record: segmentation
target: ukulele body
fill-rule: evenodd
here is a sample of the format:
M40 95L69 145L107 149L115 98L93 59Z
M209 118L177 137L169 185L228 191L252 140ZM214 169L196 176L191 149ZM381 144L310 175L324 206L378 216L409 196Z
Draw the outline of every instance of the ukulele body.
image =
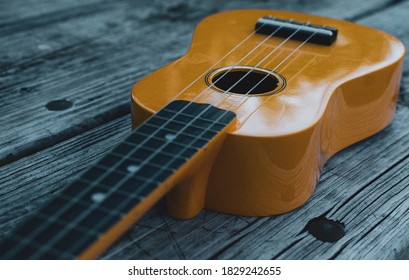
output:
M200 103L208 103L224 109L233 109L237 116L236 127L228 133L206 169L198 168L195 176L184 179L169 194L170 207L178 210L171 213L178 218L188 218L194 216L203 207L221 212L239 215L262 216L284 213L293 210L306 202L313 192L325 163L336 152L378 132L387 126L392 119L396 105L405 47L397 39L381 31L349 22L291 12L259 10L240 10L215 14L202 21L196 28L189 51L179 59L140 80L132 89L132 119L134 128L162 107L180 92L184 90L176 99L191 101L208 87L206 81L213 70L234 65L267 37L262 34L255 34L228 56L213 67L216 62L254 31L254 25L257 19L267 15L338 28L338 38L330 47L309 43L302 46L298 51L287 58L302 42L290 40L281 46L273 55L258 67L274 71L283 78L278 92L248 96L223 93L212 87L196 101ZM285 39L277 37L271 37L251 55L240 63L241 66L254 66ZM199 190L192 197L183 194L186 187ZM207 73L185 90L183 89L203 73ZM194 203L197 207L188 207Z
M162 196L167 195L170 216L183 219L192 217L204 208L237 215L265 216L284 213L299 207L311 197L325 163L334 153L380 131L389 124L394 114L402 69L404 50L402 43L388 34L349 22L290 12L258 10L242 10L219 13L206 18L197 26L189 51L179 59L142 79L132 89L132 120L135 130L120 143L28 219L0 243L0 259L87 259L96 258L157 202ZM276 26L284 26L285 32L274 34ZM302 32L293 38L287 33L294 30ZM268 32L260 26L260 22L267 22Z

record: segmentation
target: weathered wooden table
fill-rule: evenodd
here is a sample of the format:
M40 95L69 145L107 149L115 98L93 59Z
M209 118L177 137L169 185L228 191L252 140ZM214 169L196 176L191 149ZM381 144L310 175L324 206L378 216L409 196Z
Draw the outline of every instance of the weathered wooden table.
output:
M409 1L374 0L318 1L197 1L165 1L155 0L141 1L18 0L14 1L0 1L0 128L0 239L34 210L49 200L88 166L127 135L130 130L129 96L131 87L138 79L182 55L187 50L194 27L205 16L218 11L241 8L260 8L292 10L350 20L390 32L409 46ZM279 216L258 218L226 215L205 210L192 220L180 221L169 218L162 202L153 209L101 257L108 259L337 259L409 259L409 65L406 59L398 107L393 123L382 132L335 155L327 164L313 197L301 209ZM304 230L309 220L320 216L339 221L345 224L345 236L335 243L321 242Z

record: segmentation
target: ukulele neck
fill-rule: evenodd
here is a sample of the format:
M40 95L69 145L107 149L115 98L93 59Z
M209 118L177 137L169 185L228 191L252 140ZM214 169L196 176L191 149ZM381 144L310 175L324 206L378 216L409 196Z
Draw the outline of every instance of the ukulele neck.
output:
M167 105L132 132L132 134L78 178L75 182L58 194L56 198L35 213L9 236L0 246L0 258L9 259L53 259L94 258L112 243L176 184L180 183L192 163L205 152L210 144L223 135L235 118L234 113L205 104L201 104L184 101L173 101Z

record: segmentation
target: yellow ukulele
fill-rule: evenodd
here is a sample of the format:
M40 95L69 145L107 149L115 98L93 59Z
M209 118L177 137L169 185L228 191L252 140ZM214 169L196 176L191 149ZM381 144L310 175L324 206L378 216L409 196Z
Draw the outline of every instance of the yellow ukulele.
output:
M260 10L241 10L215 14L202 21L196 29L190 49L183 57L139 81L132 89L132 119L135 130L120 144L88 170L75 182L8 236L0 245L0 257L4 259L87 259L97 257L162 197L167 194L170 215L183 220L194 216L203 208L238 215L263 216L285 213L302 205L312 194L324 164L328 158L338 151L379 131L389 124L394 113L402 69L404 46L397 39L383 32L349 22L291 12Z

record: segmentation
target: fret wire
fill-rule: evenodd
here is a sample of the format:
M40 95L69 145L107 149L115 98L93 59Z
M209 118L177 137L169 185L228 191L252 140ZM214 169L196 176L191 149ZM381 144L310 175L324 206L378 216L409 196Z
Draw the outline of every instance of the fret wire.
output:
M60 237L61 234L58 234L50 241L55 243ZM112 170L117 166L123 162L121 159L120 161L113 165L110 169ZM39 233L44 228L40 227L32 234L34 235ZM139 147L141 147L149 138L139 143ZM156 155L156 152L155 152L144 161L150 160L150 158ZM192 121L190 121L185 127L182 131L192 123ZM41 254L42 251L40 251L35 254L34 253L34 257L39 254ZM209 105L207 105L205 111L211 107L213 106ZM105 178L106 174L105 175L100 177L98 181L99 181L103 178ZM63 211L67 208L65 207L61 209L60 210L59 212ZM197 117L192 120L195 121L200 116L197 116ZM174 118L171 119L166 121L167 122L163 125L167 125L165 124ZM124 182L125 178L120 182L120 183ZM155 132L151 135L154 135L158 132ZM208 129L204 129L204 132L208 131L206 130ZM95 180L92 184L96 184ZM142 186L146 188L146 184ZM213 125L216 123L214 122L211 124ZM178 155L181 153L180 151ZM77 216L77 220L79 219ZM225 123L224 127L226 125ZM130 175L126 176L127 177Z
M104 235L105 231L104 232L96 231L92 229L86 228L78 224L75 224L69 221L60 218L59 220L55 221L59 224L68 228L87 235L94 234L89 237L94 240L98 239L100 236ZM107 227L105 226L111 227L122 219L119 219L113 215L111 210L107 209L107 211L100 211L107 213L107 215L113 217L110 219L105 218L97 221L93 228ZM77 254L83 250L83 244L77 244L71 244L69 250L73 255ZM115 211L118 213L121 213L121 217L125 216L129 211L125 214L122 212ZM103 207L99 207L97 210L106 209ZM39 213L46 219L49 217ZM84 205L88 205L80 201L80 203ZM89 216L93 216L91 212ZM68 231L68 235L71 233ZM135 201L135 206L137 203Z
M144 125L156 128L160 128L160 129L169 131L170 132L178 132L180 131L169 129L171 128L163 127L161 129L161 126L155 124L149 123L144 124ZM189 133L184 132L180 132L179 134L184 135L191 137L196 137L196 135ZM162 140L162 138L156 137L152 137L152 139L155 139ZM138 133L142 134L147 135L146 133L138 131L135 132ZM208 140L212 138L200 138L202 139L207 141ZM199 129L202 131L203 129L203 127ZM216 134L217 134L217 132L213 132Z
M190 110L191 112L189 112L189 108L190 109L193 109L193 111L199 109L197 110L203 111L203 109L201 108L191 108L189 103L184 109L182 113L180 110L180 108L168 108L170 107L165 108L164 112L168 112L174 114L177 112L181 112L181 114L179 115L187 117L192 118L196 117L200 112L193 112ZM200 105L197 107L201 107L202 104L204 108L205 107L210 108L211 106L210 104L200 103L196 103Z
M149 123L148 121L145 125L153 126L162 129L164 128L168 130L173 130L173 128L165 126L166 127L162 127L161 124L156 124L152 122L152 120L151 119ZM203 130L203 126L198 126L193 124L188 126L188 128L192 128L201 131ZM167 124L170 125L173 123L183 125L183 122L175 120L171 120L173 121ZM217 131L217 130L212 129L208 129L208 132L215 134L219 133ZM161 116L159 116L154 118L154 119L158 119L166 121L168 119ZM196 136L196 134L192 134L187 132L184 132L182 133L188 136ZM179 132L178 129L177 131L173 131L175 132ZM144 132L140 132L138 133L142 133Z
M157 182L152 180L151 180L148 178L143 178L138 176L139 180L140 179L145 181ZM74 199L70 199L72 200L76 203L83 203L81 200L76 197ZM85 193L87 192L84 191L80 192L82 195L87 194ZM116 172L116 169L115 171L113 170L110 172L109 171L109 168L108 171L110 174L112 172ZM44 246L48 247L53 246L47 244ZM123 202L119 208L121 208L124 204ZM59 194L62 196L68 197L63 194ZM37 253L33 255L37 255L42 253ZM99 206L98 209L102 208L103 207ZM137 202L135 202L135 207L137 204ZM96 182L90 182L94 184ZM112 187L108 192L112 190ZM127 201L126 199L127 203L129 203L128 199ZM100 221L101 222L96 225L98 225L102 222ZM138 194L137 197L140 197ZM91 214L92 214L92 212L88 213ZM44 251L44 249L40 250L43 251ZM137 176L133 176L133 177L137 177ZM92 206L91 204L91 208L93 208ZM68 210L66 207L66 211ZM159 184L161 183L159 182L158 182ZM117 191L117 190L118 189L114 190ZM62 214L58 215L59 216ZM146 185L146 183L144 184ZM73 205L75 205L74 203ZM86 210L88 210L89 208ZM55 241L54 243L56 243ZM55 221L55 218L54 219Z
M96 186L100 185L104 185L112 188L112 185L114 185L119 181L120 181L125 177L132 174L133 176L128 179L132 179L135 181L147 181L149 184L158 185L161 183L161 180L157 180L160 178L154 178L146 176L142 174L137 174L141 171L133 172L124 172L120 170L117 170L113 172L110 172L110 176L105 178L99 182ZM101 167L103 171L110 167L108 167L102 166L97 164L93 167ZM93 178L89 178L86 176L81 177L84 178L90 182L93 182Z
M39 253L40 253L41 255L44 250L41 250L41 252L36 253L38 254L34 254L34 256L38 256ZM23 248L25 247L22 247L21 243L18 243L21 245L19 246ZM47 223L43 223L43 228L44 226L44 225ZM62 213L62 209L61 211L58 212L61 213ZM40 230L37 230L37 232L40 232ZM17 245L17 247L16 250L18 247ZM83 192L85 192L84 190ZM36 236L35 234L34 236ZM24 243L22 244L24 245Z
M70 205L74 207L77 205L82 205L88 207L91 205L84 202L79 198L77 197L68 196L61 192L58 196L64 199L66 199L72 204ZM104 207L100 207L97 209L107 213L107 215L110 214L115 214L119 216L122 216L126 214L126 213L121 212L114 209L109 209ZM56 222L57 222L61 215L59 214L52 216L48 216L44 222L46 222L50 224ZM40 216L44 216L46 213L42 212L42 209L41 209L35 213L42 215ZM97 230L93 232L100 234ZM69 209L70 208L66 209L69 210Z
M57 218L50 219L50 216L46 216L40 212L36 212L42 217L44 217L45 221L51 224L55 224L60 225L65 227L62 231L65 231L65 238L71 236L69 235L75 232L81 233L84 236L91 240L96 240L107 231L101 232L91 229L87 229L83 227L78 223L76 223L62 219L61 220L61 215ZM103 211L106 215L107 218L101 219L104 223L102 225L106 225L110 226L117 223L120 219L128 213L120 212L100 206L95 211L105 210ZM61 240L50 245L46 243L41 246L40 250L44 252L51 249L55 249L55 245L64 239ZM74 253L80 253L75 251L79 247L84 245L79 242L76 245L74 244L71 245L69 250ZM75 205L83 205L88 207L91 205L80 200L78 200ZM101 225L100 221L94 225L94 228ZM115 217L112 213L120 213L119 217ZM93 212L90 212L88 217L92 216ZM35 241L34 237L31 241ZM135 202L135 206L136 204L139 202ZM44 253L40 253L40 257L41 255ZM64 197L68 196L62 195ZM88 209L86 207L85 211ZM71 257L74 255L70 255Z
M122 205L126 204L124 203L129 203L129 198L127 199L118 206L118 207L122 207ZM120 186L122 182L122 181L117 185L116 189L120 188ZM147 186L145 182L145 184L141 186L144 186L140 188L142 189L143 191L143 188ZM206 131L206 130L207 129L203 130ZM149 156L152 157L152 156L153 155ZM170 161L173 162L173 161L174 160ZM56 238L57 237L53 238L56 239ZM158 172L155 174L156 175Z
M128 197L126 200L122 202L123 203L119 205L121 206L124 205L125 201L127 204L129 199ZM170 162L172 163L175 159L173 158ZM100 222L96 225L98 226L102 221L98 221ZM194 141L196 141L198 140L194 138L193 142ZM159 173L158 172L158 171L157 171L154 176ZM118 187L120 187L121 183L121 181L119 185ZM144 183L145 186L143 187L146 187L146 183ZM161 172L163 171L161 170L160 170ZM170 164L169 162L168 165ZM206 132L206 129L205 130ZM186 150L186 147L185 148ZM136 208L136 205L135 206Z
M190 157L182 156L184 157L177 157L169 153L161 151L160 153L166 156L181 160L185 161L185 162L189 160ZM124 161L128 159L132 159L131 157L124 155L113 152L110 152L110 154L119 157L124 158ZM156 150L149 148L145 148L145 147L143 148L149 150L149 152L153 152ZM139 161L142 162L143 162L143 160ZM182 145L181 147L183 148Z
M122 212L120 208L116 206L116 210L114 209L107 208L103 206L101 206L102 202L101 202L97 204L100 204L98 208L94 209L95 210L99 210L114 218L116 214L117 215L119 219L123 217L128 213L126 212ZM87 209L84 210L88 210L91 205L91 203L87 203L82 200L78 199L73 206L80 205L85 207L86 205ZM143 200L145 197L138 195L132 194L131 198L128 194L128 198L133 199L138 199L138 201L135 201L135 205ZM68 199L72 197L61 194L62 197ZM59 218L62 216L60 215L57 217ZM92 203L93 206L96 203ZM70 210L68 208L66 212ZM108 198L104 199L107 200ZM56 218L54 221L57 220ZM89 213L92 214L92 212Z
M119 169L117 169L114 171L109 171L109 166L108 169L104 166L99 165L95 163L94 167L98 167L99 166L108 171L110 175L116 174L121 175L124 177L131 175L130 179L134 178L132 179L143 181L151 184L158 185L162 183L162 180L158 180L156 177L161 175L161 173L157 174L157 176L152 176L148 177L144 176L143 175L138 173L140 171L138 171L134 173L128 172L124 172ZM162 167L162 166L157 167L163 172L170 172L171 174L175 172L176 170L177 169L163 168ZM145 167L147 167L147 165L141 165L141 170ZM101 180L98 184L104 184ZM127 158L125 158L126 162Z
M169 124L171 124L173 122L175 123L184 125L185 124L184 122L173 119ZM161 119L166 121L167 120L169 119L158 115L154 115L153 119L156 118ZM195 125L196 124L192 124L189 126L197 129L203 130L203 127ZM209 129L208 128L208 132L211 132L217 134L218 132L217 130Z
M168 145L174 145L182 148L186 148L186 145L189 144L188 149L196 150L195 151L195 152L199 150L204 145L196 146L192 146L192 144L194 144L199 141L203 141L207 143L212 139L215 135L208 139L203 138L195 136L187 136L194 139L188 139L190 143L179 143L174 141L170 141L166 140L166 142L161 138L154 137L150 137L148 134L141 132L137 132L141 135L149 137L156 140L162 141L164 142L162 146L161 145L162 150L158 151L158 150L159 149L146 146L140 147L140 149L143 149L154 152L158 152L160 154L168 155L174 157L175 157L174 154L169 153L163 150L163 149L167 149ZM136 147L140 145L126 141L122 142L125 143L130 146ZM117 155L119 155L119 153L115 152L115 148L111 153ZM187 160L190 158L188 157L177 157L183 159ZM125 156L123 155L121 154L121 156ZM136 152L138 151L137 149Z
M247 37L246 37L244 41L241 42L241 43L228 53L228 54L232 52L234 50L239 46L251 36L251 35ZM182 110L183 110L187 107L190 107L188 106L194 102L190 101L187 106L184 106ZM171 102L170 102L166 105L170 104L175 100L177 99L173 98L172 98ZM257 30L253 32L253 35L256 31L257 32ZM226 54L223 58L227 56ZM263 26L259 27L259 30L261 27ZM220 61L223 59L218 60ZM211 68L210 66L209 70Z
M31 243L27 243L26 241L30 242L30 240L34 240L34 238L39 235L37 234L30 238L25 237L25 242L19 242L18 244L9 254L13 255L13 253L18 255L19 251L19 250L24 249L25 244L29 245ZM57 215L53 217L48 216L46 220L38 227L41 228L46 228L45 224L51 224L57 221L58 221L58 219L59 215ZM72 206L76 206L76 203L82 204L84 203L80 200L76 198L66 196L62 194L59 194L60 196L69 198L69 202L70 201ZM97 209L102 209L107 212L111 211L114 212L117 210L108 209L104 207L100 207ZM43 249L45 245L46 246L48 247L47 251L48 250L52 249L52 247L45 244L41 244ZM125 213L119 212L122 217ZM38 232L42 232L37 228L36 231ZM39 212L38 210L37 213L41 212L41 208ZM40 250L44 252L44 249ZM59 213L61 212L56 212Z
M14 257L22 251L20 250L26 248L26 246L33 247L34 247L33 244L36 247L41 248L41 246L39 246L36 244L34 244L34 241L28 238L24 237L22 237L17 240L16 241L16 236L17 234L13 232L13 235L9 235L8 238L10 238L15 241L18 242L16 246L5 254L4 257L6 259L14 259L13 255ZM22 248L19 250L17 249Z
M89 207L89 204L85 203L78 197L76 197L68 196L61 192L60 196L67 199L75 202L75 205L78 204ZM132 197L139 200L140 201L144 199L145 198L139 195L136 195L133 193L126 192L120 189L119 189L115 191L117 192L127 196L128 197ZM114 210L106 208L99 205L98 209L103 211L107 213L108 214ZM92 183L91 181L87 180L84 178L80 178L80 180L85 182L88 183ZM58 219L54 218L56 219L49 220L51 219L45 219L49 222L58 222ZM104 187L108 190L112 189L111 188L111 187L104 185L100 183L99 187L100 186L102 185ZM150 180L145 178L138 176L139 179L145 181ZM127 213L122 212L117 212L122 216L126 214ZM159 184L161 182L155 181L151 181ZM41 214L41 211L40 214L42 217L46 217L45 216ZM75 226L74 224L71 228L72 228L76 227ZM122 174L126 175L125 173L121 172ZM135 206L137 203L139 202L135 202ZM174 171L174 168L173 170L170 171ZM99 231L98 234L100 234Z
M139 194L128 192L120 189L116 189L115 192L116 193L122 194L130 199L137 199L140 201L135 201L135 205L145 199L145 196L143 196ZM96 209L100 209L104 212L110 213L112 214L113 213L120 216L124 216L128 213L120 211L121 208L116 207L116 209L111 209L101 206ZM98 186L102 186L104 188L108 191L112 189L113 188L102 184ZM89 206L89 205L84 202L78 199L78 203ZM83 181L87 183L93 183L90 181L85 179L81 179L81 181ZM110 199L108 195L106 199ZM137 190L138 189L134 190L137 191ZM69 196L64 196L67 197Z
M56 220L52 222L56 222L59 224L63 225L68 226L69 229L73 229L77 230L80 229L79 231L87 233L89 229L86 229L78 224L75 224L68 221L65 221L68 223L65 223L60 220ZM108 223L114 224L120 221L120 219L115 219L111 220L105 219L103 219L99 221L93 226L98 227L104 225ZM129 211L125 212L119 212L115 210L112 210L101 206L96 209L97 210L104 210L109 216L109 212L113 212L114 211L117 213L121 214L122 217L129 213ZM135 194L131 194L134 198L138 198L139 202L135 202L135 206L145 198L140 196L135 196ZM105 233L93 230L89 230L98 236L100 236L104 234ZM74 253L76 248L77 250L77 245L73 244L70 248ZM76 203L86 206L89 206L89 204L85 203L80 200ZM46 216L41 213L38 214L46 219L50 218L48 217L50 216ZM67 197L68 199L71 198L62 194L62 196ZM129 193L127 193L129 198ZM119 208L123 208L121 207L116 207ZM92 215L92 212L89 214ZM111 217L115 218L114 216Z
M115 175L122 176L122 178L131 174L133 176L129 179L133 178L136 180L148 181L150 183L158 185L163 181L156 177L161 176L162 176L167 173L173 174L176 170L175 168L162 168L162 170L160 165L154 165L148 164L150 165L145 165L139 170L134 172L124 171L118 168L114 173L110 172L112 178L112 175ZM161 169L162 173L158 174L157 176L153 177L144 176L142 172L145 167L156 169ZM130 166L134 163L138 163L138 167L141 162L137 162L131 158L128 158L124 160L127 160L131 162L128 166ZM94 165L94 166L105 170L110 167L105 166L97 164ZM102 179L104 180L98 183L104 185L108 185L108 181L106 184L102 182L107 180L106 179ZM116 182L109 182L109 185L111 185ZM115 181L115 179L114 179L110 181Z
M57 242L51 245L46 243L40 243L38 242L34 239L28 239L29 244L34 244L32 243L39 244L35 246L40 246L37 250L42 252L36 257L37 258L42 256L45 254L49 251L54 251L61 252L62 250L57 249L55 245L59 242ZM77 229L72 226L74 225L67 225L69 226L69 230L65 230L65 237L69 237L71 233L72 234L76 232L81 233L81 236L82 242L87 241L83 238L88 238L88 244L91 240L95 240L99 238L100 234L96 235L91 235L90 232L84 231L86 232L78 232ZM76 255L75 253L76 252L71 249L72 245L68 251L69 252L71 251L72 253L67 253L67 251L64 251L65 255L69 255L70 259Z
M186 112L182 112L185 110L179 111L175 111L174 109L164 108L164 112L168 112L172 114L173 116L176 113L178 113L178 115L186 117L191 119L197 116L199 114L193 114ZM199 111L198 113L200 113ZM186 107L185 108L186 110Z
M162 127L154 124L149 123L145 123L141 129L148 127L150 127L154 129L160 129L160 132L163 133L172 134L176 134L183 135L189 137L195 137L195 135L193 135L186 133L181 132L178 130L170 129L166 127ZM151 137L152 139L156 139L162 141L165 139L155 136L155 138ZM136 131L136 133L147 135L145 132L141 131ZM207 138L206 140L208 140Z
M189 102L187 106L184 106L183 110L181 111L185 110L186 107L190 107L188 106L190 105L194 102ZM271 33L270 37L272 35ZM172 100L173 100L173 99L172 98Z
M175 111L170 109L164 108L163 109L164 111L179 115L181 115L189 118L192 119L196 116L193 115L191 115L184 113ZM213 125L220 125L225 126L226 124L227 123L223 123L215 121L212 120L199 117L198 117L194 119L197 120L199 120L207 122Z
M156 151L155 149L148 147L140 147L140 148L148 150L150 152ZM173 156L172 154L164 151L160 151L161 154L168 156ZM173 142L171 143L181 147L185 147L186 146L178 143ZM183 157L178 157L181 159L187 160L189 158ZM133 144L131 145L135 148L139 146L138 145ZM113 152L111 152L111 154L118 155L120 155L120 154ZM138 149L134 151L135 152L139 151L138 150ZM121 155L122 156L120 157L124 157L124 155ZM129 144L131 143L127 142L125 142Z
M88 234L91 233L97 236L100 236L104 234L104 232L100 232L93 229L89 229L82 226L73 224L69 221L58 219L57 219L52 222L59 225L67 227L70 229L74 229L84 233L84 234ZM49 216L44 213L40 211L36 212L36 214L37 215L38 215L43 219L47 221L49 221L48 220L50 216ZM107 213L108 215L110 214L108 213Z
M141 200L143 200L145 197L132 193L122 190L118 189L117 192L126 196L133 196L133 198ZM127 214L113 209L109 209L104 207L101 207L102 210L108 212L118 212L116 213L122 215ZM107 190L109 190L113 187L105 185L101 183L102 184L98 185ZM89 184L90 183L92 183L92 181L90 181L84 178L79 178L79 180ZM67 197L69 196L64 196ZM98 209L100 209L99 207Z
M124 202L121 202L123 203L118 206L120 207L126 203L128 203L129 198L128 200L127 198ZM205 133L207 130L207 128L205 128L202 133ZM173 161L174 160L170 161L173 162ZM228 124L224 125L225 126ZM170 164L169 162L168 165ZM200 138L200 135L199 136Z
M27 238L17 234L13 234L8 237L17 242L24 242L28 245L34 247L40 248L44 245L40 243L39 243L34 240L28 239ZM51 253L57 256L59 255L68 256L65 258L72 258L75 256L65 251L60 250L55 248L51 248L48 250L52 252Z
M90 212L87 217L92 216L95 211L99 211L107 214L107 218L101 219L100 221L93 225L95 227L107 225L111 224L115 224L128 214L129 211L121 211L123 207L116 207L116 210L107 208L102 206L103 201L101 201L99 207ZM135 206L143 200L144 200L144 197L138 195L132 194L132 197L128 195L128 199L134 199L136 201L131 201ZM70 224L72 229L76 229L76 226L78 226L84 229L86 229L79 224L82 222L76 223L62 219ZM82 205L88 207L84 210L86 210L90 207L90 203L84 202L80 199L75 205ZM93 233L97 233L99 237L106 232L101 232L92 230ZM101 222L102 221L105 223L101 224ZM60 215L60 220L62 217ZM106 200L110 198L106 198ZM81 220L84 221L85 219ZM128 209L123 209L126 210Z
M148 181L152 183L158 184L162 183L161 181L157 181L153 179L155 178L148 178L140 176L137 172L133 173L132 172L132 177L134 177L141 180ZM125 172L119 169L116 169L114 172L119 174L122 175L126 176L130 174L129 172ZM164 168L161 170L166 171L175 172L176 170L177 169ZM97 163L93 166L101 167L105 169L107 168L104 166L102 166ZM150 164L148 165L159 168L162 168L162 166ZM112 153L115 155L118 155L114 153Z
M73 201L76 203L71 206L74 206L79 205L88 207L91 205L87 203L80 199L60 193L59 196L64 199L66 199L69 201ZM123 212L116 210L118 209L111 209L101 206L97 208L99 209L97 210L102 210L100 211L105 212L108 214L114 214L120 216L120 217L125 215L128 214ZM58 220L58 219L62 215L57 215L59 216L51 221L53 222ZM47 214L42 212L41 213L41 208L40 211L37 213ZM137 198L139 197L134 197Z
M13 235L9 235L8 238L10 238L15 241L18 242L18 245L6 254L5 257L8 255L11 255L11 257L7 257L11 259L14 258L12 256L20 253L22 251L17 249L21 248L23 249L26 248L25 246L37 247L38 249L42 249L44 245L43 243L40 243L34 240L34 238L28 238L27 236L23 236L17 233L18 232L13 232ZM70 259L74 256L72 255L62 251L55 248L54 248L49 247L48 251L54 251L58 253L59 254L63 254L69 256Z
M184 148L187 145L179 143L175 142L170 142L173 144ZM137 147L138 145L136 143L132 143L127 141L122 142L125 143L126 143L133 146L133 147ZM144 147L139 147L145 149L152 151L156 151L158 149L154 149L149 147L143 146ZM160 153L162 153L166 155L173 155L169 153L164 151L160 151ZM162 140L163 140L162 138L154 137L150 137L151 139ZM145 133L141 132L138 132L138 133L143 135L149 137L149 135ZM167 144L168 144L168 142L164 143ZM206 141L208 141L207 139ZM114 151L113 153L115 153Z
M110 154L117 156L126 157L126 160L128 160L132 161L136 163L139 163L143 161L141 160L137 160L131 157L127 157L123 155L121 155L117 153L111 152ZM147 165L160 168L163 166L157 164L151 163L147 163ZM173 172L177 170L173 168L172 168L166 168L164 169ZM174 156L169 153L164 153L166 152L162 153L167 156L172 156L172 157ZM124 174L129 174L119 170L118 171L118 172ZM185 157L186 158L179 158L179 159L187 161L185 160L189 159ZM97 161L96 166L101 166ZM154 150L149 148L150 151L154 151ZM127 143L126 141L125 143ZM105 167L104 165L103 167Z

